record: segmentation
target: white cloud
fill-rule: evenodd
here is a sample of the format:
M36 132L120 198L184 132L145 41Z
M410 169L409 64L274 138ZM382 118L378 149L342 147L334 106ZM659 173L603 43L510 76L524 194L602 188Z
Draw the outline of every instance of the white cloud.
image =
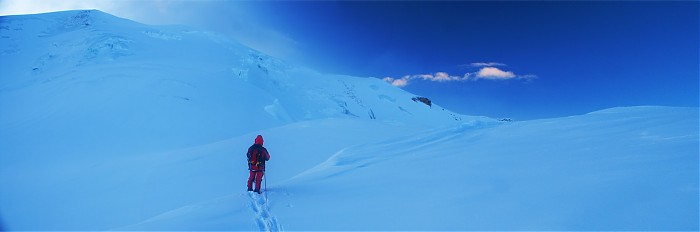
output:
M408 76L405 77L400 79L395 79L390 77L386 77L382 79L394 86L399 87L406 87L404 86L408 85Z
M454 76L450 76L448 73L444 72L436 72L432 79L434 81L442 82L459 80L460 78L461 77Z
M474 62L476 63L471 63L471 66L476 67L485 67L502 66L506 66L506 64L494 62Z
M472 66L477 67L481 67L477 72L468 72L460 76L451 75L446 72L437 72L433 74L423 74L407 75L401 78L397 79L390 77L383 78L383 80L397 87L406 87L412 80L417 79L426 81L443 82L468 81L476 81L480 79L493 80L525 79L530 80L538 77L532 74L522 75L518 75L511 71L504 70L494 67L489 66L507 66L501 63L489 62L491 63L472 63Z
M463 76L452 76L445 72L438 72L434 74L425 74L407 75L401 78L397 79L391 77L387 77L383 78L383 80L395 86L399 87L403 87L409 84L410 80L417 79L428 81L442 82L459 81L464 81L468 79L472 74L468 73Z
M486 79L496 79L494 80L503 79L511 79L517 77L513 72L508 71L504 71L500 69L493 67L484 67L479 70L476 75L477 79L481 78Z
M396 80L393 80L391 84L398 87L403 87L407 85L408 85L408 79L400 79Z

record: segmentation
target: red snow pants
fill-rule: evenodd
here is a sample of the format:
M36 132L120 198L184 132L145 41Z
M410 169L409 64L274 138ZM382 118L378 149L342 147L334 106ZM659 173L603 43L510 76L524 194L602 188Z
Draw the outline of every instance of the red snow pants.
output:
M256 191L260 190L262 178L263 178L264 172L262 171L252 171L251 169L247 185L248 189L252 189L252 185L254 180L255 182L255 189Z

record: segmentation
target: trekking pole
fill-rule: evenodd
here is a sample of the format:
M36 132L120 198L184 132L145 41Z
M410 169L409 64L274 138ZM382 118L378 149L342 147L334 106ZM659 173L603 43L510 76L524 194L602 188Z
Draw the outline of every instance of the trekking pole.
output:
M264 186L264 190L265 196L264 194L265 199L266 207L269 207L268 200L267 186L266 183L267 178L265 174L267 173L264 170L263 172L263 178Z

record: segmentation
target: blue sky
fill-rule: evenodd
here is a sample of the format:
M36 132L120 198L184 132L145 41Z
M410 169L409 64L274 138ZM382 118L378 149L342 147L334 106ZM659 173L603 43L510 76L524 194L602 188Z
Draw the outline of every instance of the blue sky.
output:
M617 2L597 1L433 2L319 1L271 2L210 1L59 1L1 0L0 14L27 11L46 11L85 8L94 8L123 17L150 24L185 24L223 33L265 53L323 72L380 78L391 82L412 93L430 98L437 104L462 114L513 118L517 120L569 116L611 107L644 105L699 106L699 49L700 8L697 1L679 2L625 1Z

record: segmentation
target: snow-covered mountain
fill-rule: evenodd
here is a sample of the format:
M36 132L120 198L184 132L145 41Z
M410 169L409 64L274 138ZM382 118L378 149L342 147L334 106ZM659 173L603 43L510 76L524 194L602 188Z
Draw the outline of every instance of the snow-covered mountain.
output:
M644 107L615 108L573 117L506 123L483 117L459 115L438 106L411 100L416 96L374 78L323 74L267 56L221 36L182 26L148 26L97 11L70 11L44 14L0 17L0 228L15 230L371 230L550 230L657 230L698 229L698 108ZM243 154L256 134L263 134L273 159L268 164L268 197L245 193L246 163Z
M52 140L78 150L107 148L111 151L119 151L123 148L133 149L158 150L167 147L152 147L154 142L168 147L195 145L227 138L255 130L274 127L293 122L331 117L369 118L430 126L455 124L464 118L435 105L431 108L424 104L410 100L414 96L374 78L364 78L321 74L308 69L292 66L217 35L182 27L154 27L115 17L99 11L69 11L49 14L3 17L0 28L2 35L1 52L3 77L0 81L3 108L7 113L2 115L3 126L12 126L13 137ZM37 147L27 143L27 147Z

